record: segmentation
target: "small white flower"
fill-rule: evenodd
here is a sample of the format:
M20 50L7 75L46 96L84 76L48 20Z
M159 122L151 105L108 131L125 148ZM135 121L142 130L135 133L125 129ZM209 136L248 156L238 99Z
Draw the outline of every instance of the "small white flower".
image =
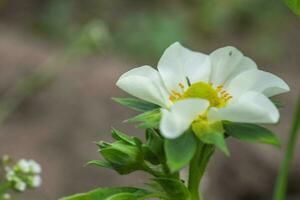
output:
M29 173L30 171L30 164L28 160L22 159L18 161L17 165L22 172L25 173Z
M42 167L41 169L40 163L39 165L36 161L32 160L29 160L28 162L29 164L30 172L37 174L40 174L42 171Z
M31 187L32 187L36 188L41 186L42 182L42 180L40 176L38 175L36 175L32 177L30 181L30 183Z
M9 181L13 181L16 175L14 171L9 167L5 167L6 176L6 180Z
M26 183L24 181L20 180L16 181L16 182L14 186L15 189L21 192L25 191L27 187Z
M3 193L3 199L6 200L10 200L11 199L11 195L9 193L5 193L4 195Z
M270 100L269 97L289 91L289 86L280 78L270 73L258 69L254 61L249 58L244 56L240 51L233 47L226 47L218 49L208 55L186 49L177 42L166 49L158 63L158 71L149 66L144 66L132 69L121 76L117 82L117 86L130 94L139 98L161 106L162 108L162 118L160 124L160 129L163 135L167 138L175 138L179 136L194 123L202 120L206 122L212 122L226 120L235 122L258 123L276 123L279 119L279 114L278 110Z

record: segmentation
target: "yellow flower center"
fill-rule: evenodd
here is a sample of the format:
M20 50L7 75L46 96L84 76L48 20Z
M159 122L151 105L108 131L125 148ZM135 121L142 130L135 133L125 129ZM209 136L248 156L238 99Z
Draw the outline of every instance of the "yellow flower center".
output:
M210 105L210 107L215 107L220 108L224 107L227 103L232 97L224 90L223 91L223 86L221 85L215 88L210 84L203 82L198 82L191 85L185 90L183 83L179 83L179 87L181 88L182 92L183 93L180 93L173 91L169 98L172 102L174 102L178 100L189 98L200 98L209 101Z
M220 108L225 107L228 102L232 97L224 90L222 85L215 87L211 84L203 82L199 82L192 84L188 81L189 88L185 89L185 86L181 83L178 84L180 88L181 92L172 91L172 93L169 98L173 102L184 99L189 98L197 98L204 99L209 101L209 107L213 107ZM194 120L191 125L192 130L193 130L197 137L201 138L203 133L208 133L217 131L222 133L223 129L222 122L219 121L215 122L209 122L207 118L208 108L205 112L197 116Z

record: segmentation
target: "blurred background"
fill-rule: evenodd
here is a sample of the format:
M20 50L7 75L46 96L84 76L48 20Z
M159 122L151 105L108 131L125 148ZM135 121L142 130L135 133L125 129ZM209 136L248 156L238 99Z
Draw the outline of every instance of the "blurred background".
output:
M292 92L278 97L283 103L281 123L271 127L285 144L291 122L296 100L299 94L300 52L300 19L293 15L280 0L273 1L263 0L147 0L26 0L0 0L0 155L8 154L16 158L32 158L43 164L43 186L39 189L27 193L19 199L42 200L53 200L63 196L86 191L98 187L122 185L143 185L144 173L138 173L122 177L109 170L91 167L83 167L86 161L99 158L96 147L93 142L101 140L110 140L110 128L115 127L125 132L143 137L143 132L121 121L135 114L111 101L110 97L129 96L116 88L115 83L119 76L130 68L146 64L155 66L164 49L177 40L192 49L207 53L226 45L235 46L254 59L262 69L273 72L284 79L292 87ZM231 156L227 157L218 152L211 161L203 189L207 200L267 200L271 198L279 162L284 151L270 146L244 143L229 138ZM300 144L298 140L298 147L290 174L287 200L300 200Z

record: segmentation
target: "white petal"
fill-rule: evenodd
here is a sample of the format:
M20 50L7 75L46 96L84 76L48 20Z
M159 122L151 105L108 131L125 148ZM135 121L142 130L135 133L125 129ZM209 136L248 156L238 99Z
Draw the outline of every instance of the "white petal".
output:
M289 87L283 80L271 73L259 70L250 70L240 74L230 81L226 90L229 94L235 97L237 97L248 91L253 91L265 94L268 98L269 97L282 93L289 91Z
M175 138L179 136L190 127L191 124L194 119L208 108L209 104L209 102L205 100L199 99L186 99L177 102L169 109L171 110L162 109L162 118L160 124L160 129L164 137L171 139Z
M211 82L216 86L220 85L224 85L230 80L237 75L245 71L253 69L257 69L257 67L254 61L247 57L243 56L243 54L237 49L233 47L227 46L229 47L224 47L216 50L210 54L210 57L212 64Z
M36 188L41 186L42 182L42 180L40 176L38 175L34 175L36 176L33 176L31 181L32 187Z
M236 122L259 123L277 123L279 119L279 113L277 109L273 103L264 95L260 93L254 92L247 92L240 96L240 98L236 100L229 103L226 107L219 109L211 108L208 115L209 120L226 120Z
M209 79L211 69L211 65L210 61L209 56L201 53L192 51L182 46L180 43L176 42L166 49L164 53L160 59L158 65L158 69L163 79L166 86L170 92L174 91L181 92L181 88L179 87L179 83L183 84L186 88L188 85L187 76L191 83L202 81L207 82Z
M169 102L167 92L159 74L156 70L149 66L144 66L135 68L127 72L120 77L116 84L118 87L132 95L144 100L148 101L161 106L166 107Z

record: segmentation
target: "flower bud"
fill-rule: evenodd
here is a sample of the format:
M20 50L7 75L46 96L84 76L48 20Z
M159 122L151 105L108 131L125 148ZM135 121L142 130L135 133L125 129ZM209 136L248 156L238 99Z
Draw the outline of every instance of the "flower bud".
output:
M4 193L2 197L3 199L4 200L10 200L11 199L11 195L9 193L5 193L5 195Z
M140 148L136 146L130 145L120 141L118 141L109 145L103 146L100 150L101 155L103 156L105 160L109 162L111 165L118 173L123 174L127 174L141 168L141 164L143 160L142 157L142 153Z
M30 170L30 172L31 172L35 174L40 174L42 172L42 168L41 168L40 164L39 164L33 160L29 160L28 162Z
M30 165L28 161L24 159L22 159L17 163L16 167L17 167L19 168L21 172L25 173L29 173L30 171Z
M14 187L15 189L21 192L25 191L27 187L26 183L24 181L20 180L19 180L15 183Z
M42 182L42 180L40 176L38 175L34 175L36 176L31 177L29 181L30 188L31 187L36 188L41 186Z

